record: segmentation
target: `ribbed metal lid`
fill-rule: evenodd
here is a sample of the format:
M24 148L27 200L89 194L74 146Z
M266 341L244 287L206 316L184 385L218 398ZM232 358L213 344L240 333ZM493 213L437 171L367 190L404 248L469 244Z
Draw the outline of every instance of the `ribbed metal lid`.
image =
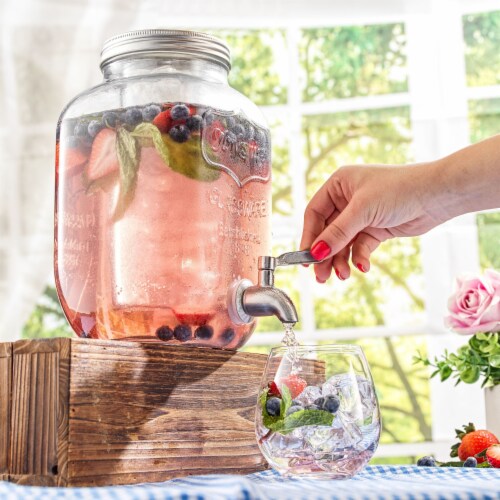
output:
M231 68L230 51L227 45L220 39L201 32L164 29L149 29L132 31L112 37L105 42L101 54L101 68L109 63L129 56L138 54L155 56L166 55L183 59L201 59L220 64L228 70Z

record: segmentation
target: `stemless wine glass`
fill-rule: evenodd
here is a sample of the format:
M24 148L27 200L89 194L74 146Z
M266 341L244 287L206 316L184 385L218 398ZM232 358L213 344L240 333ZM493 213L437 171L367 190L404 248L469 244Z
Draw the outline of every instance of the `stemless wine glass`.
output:
M378 445L381 429L380 412L369 367L362 349L355 345L321 345L307 346L276 347L271 350L261 384L256 411L256 433L259 446L268 463L281 474L287 476L296 475L327 479L343 479L352 477L364 467L373 455Z

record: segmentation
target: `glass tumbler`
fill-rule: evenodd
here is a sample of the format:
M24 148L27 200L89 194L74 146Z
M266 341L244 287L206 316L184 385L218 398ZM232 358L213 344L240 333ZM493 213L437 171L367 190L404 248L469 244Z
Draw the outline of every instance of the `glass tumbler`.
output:
M355 345L320 345L307 346L276 347L271 350L261 384L256 411L256 435L260 449L269 464L282 475L289 476L295 475L327 479L346 479L352 477L368 463L377 448L381 430L379 406L368 364L361 348Z

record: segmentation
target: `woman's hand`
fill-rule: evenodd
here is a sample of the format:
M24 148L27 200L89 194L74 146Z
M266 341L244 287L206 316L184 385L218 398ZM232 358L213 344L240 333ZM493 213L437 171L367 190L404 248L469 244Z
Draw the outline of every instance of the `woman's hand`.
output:
M339 279L345 279L350 276L349 257L354 265L364 272L370 269L370 255L384 240L399 236L414 236L422 234L446 220L440 212L438 198L431 195L436 190L433 184L432 163L407 166L351 166L343 167L336 171L315 195L308 205L305 213L301 249L311 248L311 252L317 260L327 259L315 266L316 277L319 282L325 282L330 276L333 267Z

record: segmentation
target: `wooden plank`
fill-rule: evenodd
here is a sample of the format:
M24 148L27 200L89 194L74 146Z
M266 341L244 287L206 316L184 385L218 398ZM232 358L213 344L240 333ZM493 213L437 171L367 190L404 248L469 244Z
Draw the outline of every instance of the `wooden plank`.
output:
M67 482L68 460L69 428L69 397L71 345L72 339L66 339L59 339L59 365L58 372L57 413L57 463L52 466L51 473L57 475L57 486L66 486Z
M52 340L20 341L14 343L12 349L12 397L10 447L9 460L9 471L13 478L25 475L44 476L54 476L57 471L57 434L59 379L59 366L61 342L65 339L50 339Z
M234 473L248 473L263 469L267 466L257 447L254 428L254 414L258 388L267 357L263 355L213 349L155 344L91 340L77 340L72 342L69 414L68 485L127 484L146 481L158 481L185 475L219 472Z
M9 469L8 462L10 435L10 416L11 394L12 352L12 343L0 343L0 432L0 476L8 473Z

